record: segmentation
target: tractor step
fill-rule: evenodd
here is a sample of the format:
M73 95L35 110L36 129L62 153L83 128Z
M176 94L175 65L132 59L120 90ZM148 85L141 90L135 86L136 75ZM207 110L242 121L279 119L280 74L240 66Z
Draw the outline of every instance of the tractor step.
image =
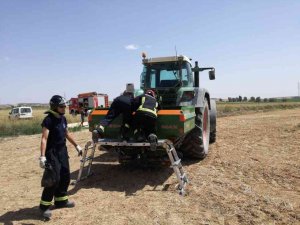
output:
M77 179L76 181L71 184L75 184L74 185L80 181L87 178L92 174L91 171L92 162L93 162L96 145L99 144L99 148L102 145L108 146L119 147L123 146L136 147L149 147L150 152L150 142L133 142L121 141L114 139L98 139L98 142L96 143L92 141L88 141L85 146L81 161L81 164ZM172 142L168 140L158 140L157 146L163 147L166 151L170 161L171 165L170 167L173 168L174 172L176 175L179 184L178 185L179 195L185 195L185 188L188 182L188 179L185 173L184 173L180 158L179 158L175 149ZM85 169L87 170L86 175L82 176ZM87 156L89 149L91 152L89 156ZM85 168L85 162L89 162L87 166Z

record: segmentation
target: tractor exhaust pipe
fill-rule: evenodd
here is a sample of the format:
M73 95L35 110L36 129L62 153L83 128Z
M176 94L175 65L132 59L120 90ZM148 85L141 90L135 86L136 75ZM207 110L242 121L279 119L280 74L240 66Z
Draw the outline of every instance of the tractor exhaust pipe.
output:
M198 66L198 61L195 61L195 67L193 68L194 74L194 87L199 87L199 74L200 68Z

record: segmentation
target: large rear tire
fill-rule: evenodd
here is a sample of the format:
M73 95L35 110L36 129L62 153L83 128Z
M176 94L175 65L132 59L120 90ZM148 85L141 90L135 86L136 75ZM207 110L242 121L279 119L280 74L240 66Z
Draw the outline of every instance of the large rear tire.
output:
M185 156L198 159L203 159L207 156L208 152L210 135L210 117L209 113L210 113L207 100L205 98L204 106L203 108L199 108L196 110L195 127L191 132L187 134L181 145L180 149L185 157Z

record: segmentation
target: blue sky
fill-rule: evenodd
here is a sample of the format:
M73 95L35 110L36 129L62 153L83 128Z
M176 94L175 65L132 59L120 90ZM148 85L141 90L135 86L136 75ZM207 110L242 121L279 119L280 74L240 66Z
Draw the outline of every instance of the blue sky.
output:
M19 0L1 0L0 5L0 104L26 102L34 102L47 103L52 95L59 94L70 98L82 92L95 91L108 94L111 100L123 91L126 83L133 82L138 87L141 68L141 52L145 51L149 57L166 56L175 55L175 45L178 52L198 61L201 66L214 66L216 70L216 81L209 81L207 71L201 74L201 86L209 89L212 97L261 96L259 97L298 96L297 86L300 79L300 0L241 1L187 0L144 1L132 0L89 1Z

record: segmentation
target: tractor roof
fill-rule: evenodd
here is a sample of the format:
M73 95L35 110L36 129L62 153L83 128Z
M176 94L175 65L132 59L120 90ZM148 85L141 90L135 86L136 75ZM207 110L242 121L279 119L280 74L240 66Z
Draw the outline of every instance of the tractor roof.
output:
M179 56L160 57L153 58L149 58L143 59L143 64L145 64L160 63L165 62L175 62L180 60L189 62L190 64L191 62L191 60L187 57L183 55L179 55Z

